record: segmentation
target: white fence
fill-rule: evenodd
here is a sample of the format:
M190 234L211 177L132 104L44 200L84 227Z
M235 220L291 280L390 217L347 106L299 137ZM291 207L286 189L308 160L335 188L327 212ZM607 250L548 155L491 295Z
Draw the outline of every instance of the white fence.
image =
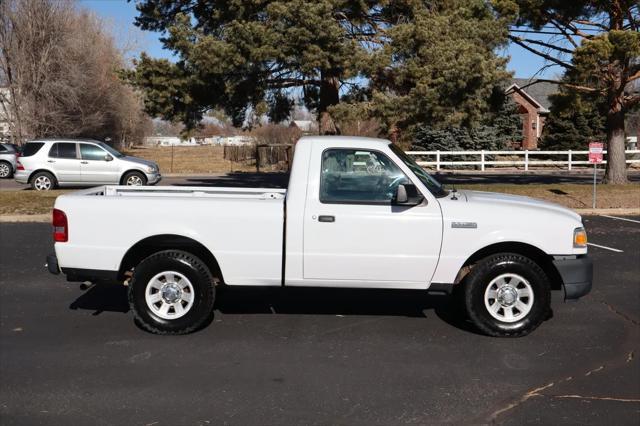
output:
M525 172L532 166L566 166L567 170L572 170L575 165L590 165L588 158L588 151L494 151L409 151L406 153L413 156L435 158L435 161L425 161L421 159L417 159L417 163L421 166L435 166L436 170L440 170L444 166L452 166L467 165L480 166L481 171L485 170L487 166L524 166ZM626 150L626 164L640 163L640 150ZM477 157L477 160L446 161L446 157L452 156ZM550 156L559 157L559 160L541 159L535 160L535 156ZM516 159L511 158L499 159L495 157L519 157ZM605 156L608 151L604 151Z

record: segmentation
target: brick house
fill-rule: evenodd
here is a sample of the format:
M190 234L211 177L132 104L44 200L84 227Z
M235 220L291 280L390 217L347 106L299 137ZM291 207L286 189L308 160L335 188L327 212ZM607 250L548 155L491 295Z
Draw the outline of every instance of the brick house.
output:
M550 111L549 110L551 103L548 97L557 92L557 85L552 83L545 82L541 82L531 85L536 80L520 78L515 78L507 88L506 93L511 96L517 105L522 119L523 127L523 139L521 143L516 143L514 148L526 150L534 150L538 149L538 142L541 136L545 121Z

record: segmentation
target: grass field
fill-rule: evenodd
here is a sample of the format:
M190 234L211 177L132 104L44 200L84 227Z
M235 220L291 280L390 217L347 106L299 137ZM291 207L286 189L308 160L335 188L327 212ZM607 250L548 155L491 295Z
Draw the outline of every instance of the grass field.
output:
M57 196L69 191L63 190L57 190L42 192L30 190L18 190L14 191L0 191L0 215L29 215L50 213Z
M592 186L580 184L530 184L526 185L508 184L478 184L476 185L457 185L458 189L467 189L523 195L546 200L575 209L591 208ZM39 192L28 190L18 190L16 191L0 191L0 215L28 215L49 213L57 196L68 191L60 190L45 192ZM597 208L640 208L640 185L636 184L626 185L598 185Z
M584 184L471 184L467 185L455 185L459 189L467 189L480 191L499 192L526 196L545 200L575 209L592 208L592 185ZM640 184L627 184L625 185L597 185L597 208L640 208Z

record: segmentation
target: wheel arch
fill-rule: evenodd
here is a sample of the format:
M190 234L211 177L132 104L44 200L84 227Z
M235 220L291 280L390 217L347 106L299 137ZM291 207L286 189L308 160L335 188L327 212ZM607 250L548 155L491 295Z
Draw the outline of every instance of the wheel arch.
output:
M145 172L139 169L131 168L133 169L128 169L121 173L120 180L119 178L119 182L120 186L125 184L125 179L126 175L130 173L135 172L139 173L143 175L145 180L147 180L147 176Z
M119 279L124 279L126 272L130 270L140 263L145 258L155 253L165 250L181 250L194 255L201 259L209 268L212 274L224 283L223 275L217 260L208 248L199 242L191 238L180 235L172 234L162 234L147 237L139 241L130 248L123 257L119 268L118 275Z
M538 264L543 270L549 279L552 290L562 290L562 279L557 269L553 263L553 257L539 248L530 244L514 241L495 243L484 247L478 250L474 253L465 261L456 278L455 284L460 283L464 277L473 267L480 260L492 255L500 253L513 253L528 257Z
M59 183L58 177L55 172L49 169L43 168L39 168L30 173L29 177L28 178L28 183L32 183L31 182L33 178L37 173L44 172L51 174L54 178L55 179L55 183Z

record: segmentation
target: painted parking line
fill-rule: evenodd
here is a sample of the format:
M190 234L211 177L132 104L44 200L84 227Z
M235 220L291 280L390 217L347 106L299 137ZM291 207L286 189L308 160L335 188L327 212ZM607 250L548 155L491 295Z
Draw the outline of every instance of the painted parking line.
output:
M608 250L619 253L623 253L625 251L609 247L596 244L592 243L587 243L587 245L600 248L603 249Z
M631 219L618 217L605 215L600 215L603 217L625 221L636 223L640 224L640 221Z

